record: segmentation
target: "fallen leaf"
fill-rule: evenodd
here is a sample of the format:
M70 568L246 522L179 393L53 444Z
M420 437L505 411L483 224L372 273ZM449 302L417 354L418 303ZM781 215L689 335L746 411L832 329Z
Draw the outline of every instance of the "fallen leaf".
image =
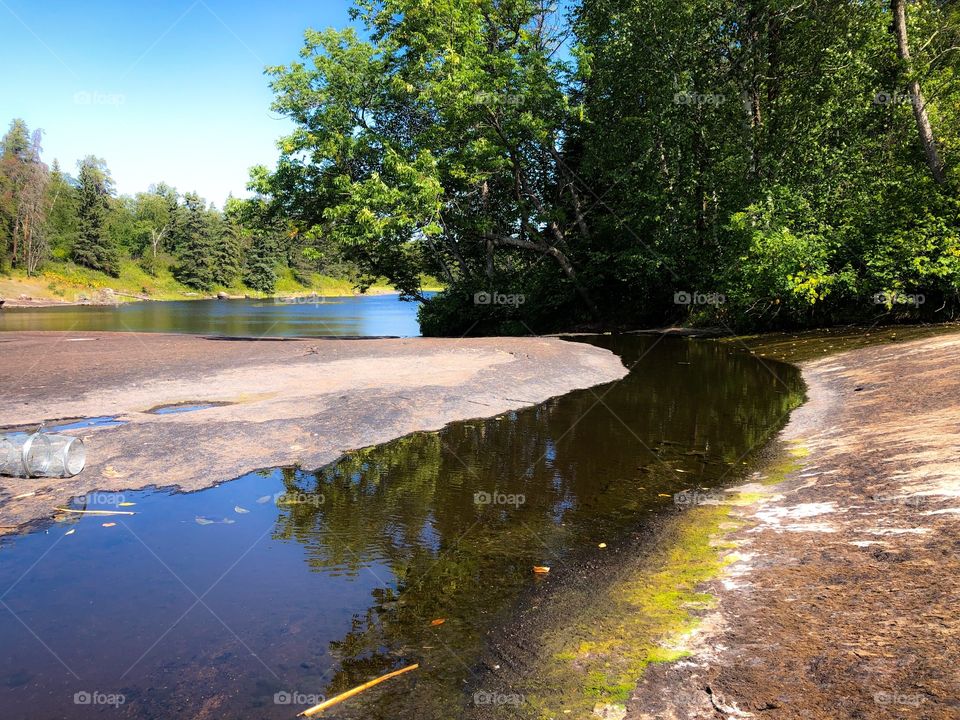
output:
M602 542L598 544L598 548L600 548L602 549L607 547L607 544Z
M129 502L122 502L117 504L120 507L126 507L135 506L136 504L137 503Z
M234 511L239 514L245 514L250 512L250 511L238 505L234 507Z
M76 529L74 528L69 530L64 534L67 536L74 534L76 531Z
M267 495L260 498L256 501L259 504L264 504L270 501L272 497L271 495Z
M102 526L106 528L112 527L116 526L116 523L110 522L106 523L103 523Z
M215 519L204 516L196 516L195 520L197 524L201 525L218 524L233 524L236 522L234 520L226 518L219 519Z
M441 625L445 623L445 618L439 618L431 621L430 625L433 626L437 626Z
M671 495L669 494L664 493L660 493L659 492L658 497L671 497Z
M545 574L550 572L550 567L546 566L533 566L533 572L539 574Z

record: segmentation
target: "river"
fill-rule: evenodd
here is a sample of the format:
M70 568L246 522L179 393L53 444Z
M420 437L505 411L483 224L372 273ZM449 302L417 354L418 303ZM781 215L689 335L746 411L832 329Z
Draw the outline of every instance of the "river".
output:
M117 331L160 332L252 337L283 336L319 337L390 336L408 337L420 335L417 319L418 303L400 301L395 294L381 295L271 299L204 300L159 302L134 302L111 305L73 305L36 308L0 308L0 331Z
M625 379L496 417L453 423L438 432L416 434L348 455L319 471L283 467L255 472L214 488L187 494L163 488L91 497L77 508L122 509L138 514L113 518L71 516L0 544L0 638L0 704L5 718L106 717L137 718L204 717L291 718L322 695L328 697L396 668L419 662L420 670L347 702L325 716L376 718L522 717L534 709L477 707L472 700L491 635L536 600L540 581L532 566L551 566L550 582L561 583L595 552L617 552L639 531L684 510L679 493L741 483L757 453L802 399L802 380L794 366L759 359L729 344L685 339L603 335L585 340L612 349L632 371ZM661 552L654 534L644 552Z

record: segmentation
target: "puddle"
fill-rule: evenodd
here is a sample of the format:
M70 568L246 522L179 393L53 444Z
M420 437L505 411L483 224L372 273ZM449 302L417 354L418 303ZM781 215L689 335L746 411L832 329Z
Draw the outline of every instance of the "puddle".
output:
M162 415L184 413L225 406L231 404L226 402L187 402L183 403L170 404L157 406L146 411L150 414Z
M678 339L605 337L590 341L618 352L632 372L625 379L493 418L454 423L437 432L419 433L355 453L315 472L287 468L255 472L219 486L188 494L156 490L122 493L136 516L78 516L39 532L0 542L0 589L8 588L0 614L0 704L6 717L199 717L215 706L217 716L291 720L309 704L298 699L339 693L416 661L420 669L348 700L330 714L338 718L435 720L522 715L532 708L474 706L475 674L490 637L519 611L535 623L531 600L539 588L575 575L580 563L642 533L655 553L655 517L684 511L676 496L688 490L738 484L752 468L745 461L780 427L803 396L799 371L714 342ZM122 708L78 708L74 694L93 691L124 694ZM517 667L530 661L519 637ZM549 566L550 576L537 576L533 566Z
M43 426L44 431L49 433L70 431L91 428L103 428L118 427L128 423L115 415L113 416L101 416L86 418L69 418L46 421ZM39 428L37 424L13 426L0 428L4 432L32 432Z

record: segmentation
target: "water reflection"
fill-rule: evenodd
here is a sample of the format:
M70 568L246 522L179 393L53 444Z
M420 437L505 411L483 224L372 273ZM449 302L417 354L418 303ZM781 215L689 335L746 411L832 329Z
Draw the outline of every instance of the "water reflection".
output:
M488 632L510 616L535 580L532 565L549 565L557 578L600 540L613 543L658 513L677 512L672 495L685 489L714 487L741 479L750 454L783 424L802 393L798 371L786 365L760 362L723 344L675 339L603 338L593 341L618 351L634 372L618 383L569 394L529 409L486 420L464 422L353 453L316 473L290 469L251 475L200 493L171 495L158 491L129 494L140 514L109 530L86 518L75 536L63 537L64 525L1 547L0 578L11 612L0 612L0 631L10 651L0 658L0 701L13 717L101 717L96 708L75 708L71 693L89 686L130 695L119 717L194 716L214 711L222 717L291 718L303 708L275 704L274 692L335 694L414 661L421 669L348 702L326 716L429 719L459 717L469 712L467 691ZM43 639L83 680L74 679L35 638ZM197 525L196 517L232 517L234 524Z
M748 454L778 429L801 398L801 382L794 368L777 364L765 367L751 357L711 342L604 339L636 370L623 381L559 398L532 409L489 420L455 424L436 434L419 434L354 454L315 474L287 473L288 491L324 498L323 504L301 504L280 519L277 536L302 543L306 561L314 571L359 574L367 564L388 565L393 582L372 592L372 606L356 619L349 635L330 644L341 663L329 688L336 693L396 667L399 660L420 662L428 670L418 679L416 696L384 693L381 716L437 716L466 701L459 689L468 681L485 631L531 581L532 565L562 567L584 549L633 528L650 512L674 511L673 494L688 489L711 487L741 479Z
M295 302L276 299L256 300L204 300L169 302L136 302L124 304L35 308L12 308L0 310L0 331L127 331L185 333L241 337L286 336L320 337L325 336L392 336L411 337L420 335L417 319L418 303L401 302L395 294L351 297L300 299Z

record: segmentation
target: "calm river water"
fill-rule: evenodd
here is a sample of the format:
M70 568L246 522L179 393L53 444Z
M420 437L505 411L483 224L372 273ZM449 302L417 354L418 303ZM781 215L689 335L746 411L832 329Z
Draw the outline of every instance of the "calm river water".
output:
M274 336L416 336L420 334L417 318L419 303L399 301L397 294L341 297L249 300L205 300L162 302L136 302L113 305L98 305L0 309L0 331L25 330L162 332L251 337Z
M601 337L589 340L617 352L633 371L620 382L572 393L498 418L453 423L437 433L420 433L349 455L316 473L292 468L257 472L208 490L187 494L161 489L88 498L86 508L111 508L123 500L136 516L67 518L0 544L0 714L4 718L293 718L319 695L331 696L382 674L417 661L421 669L344 703L324 717L446 719L491 712L471 705L471 688L489 633L523 607L535 582L532 565L550 565L558 574L606 541L611 548L655 518L680 511L671 496L681 490L722 486L742 481L750 460L802 398L801 378L793 366L761 361L726 344L673 338Z

